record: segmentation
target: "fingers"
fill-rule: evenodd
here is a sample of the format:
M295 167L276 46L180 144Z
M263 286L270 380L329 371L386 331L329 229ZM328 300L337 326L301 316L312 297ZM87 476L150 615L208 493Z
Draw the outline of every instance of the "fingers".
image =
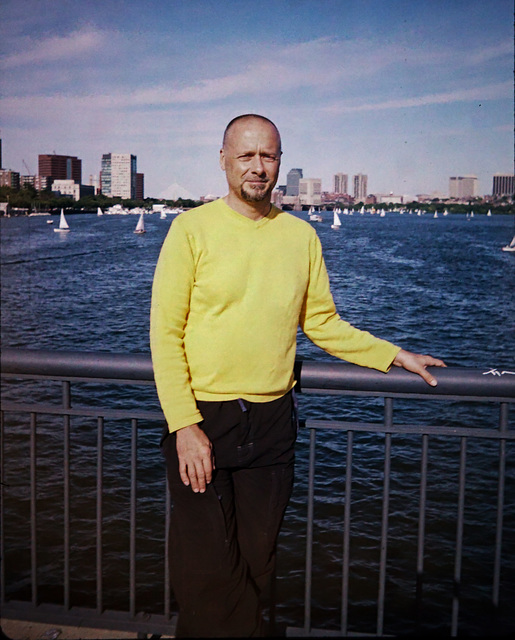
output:
M212 479L212 474L214 467L212 449L212 445L205 433L196 425L192 425L178 431L176 444L179 463L179 471L182 482L196 493L204 493L208 485Z
M400 366L407 370L417 374L421 376L428 385L433 386L437 386L437 380L427 369L428 366L446 367L445 363L441 360L428 355L415 354L401 349L394 360L393 364Z
M185 463L182 471L181 472L181 479L186 486L190 486L194 493L205 493L207 486L212 480L212 473L213 467L210 459L205 459L191 464Z

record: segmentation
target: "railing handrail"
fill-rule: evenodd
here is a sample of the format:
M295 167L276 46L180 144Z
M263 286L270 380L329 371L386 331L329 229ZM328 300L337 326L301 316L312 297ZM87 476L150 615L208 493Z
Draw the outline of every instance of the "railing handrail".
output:
M497 402L515 402L515 371L487 367L483 368L468 368L458 367L434 368L433 372L439 381L437 387L431 387L417 375L394 366L387 374L374 370L343 362L297 360L295 364L295 376L298 382L297 390L307 393L345 393L375 395L386 395L418 398L426 396L443 399L454 398L477 400L491 400ZM150 382L154 380L151 354L71 351L38 350L7 347L1 350L1 375L6 376L34 376L57 379L94 380L143 381Z

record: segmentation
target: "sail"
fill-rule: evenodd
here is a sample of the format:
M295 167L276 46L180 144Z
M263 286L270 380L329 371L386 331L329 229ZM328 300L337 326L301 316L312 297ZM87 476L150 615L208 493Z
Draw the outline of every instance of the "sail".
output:
M103 212L101 208L99 206L97 209L97 216L102 216L103 214Z
M337 211L336 209L333 213L333 228L342 226L341 225L341 222Z
M134 233L145 233L143 213L141 213L137 224Z
M66 232L70 231L69 225L68 224L64 215L63 209L61 209L60 219L59 226L56 230L55 228L54 231L59 232Z

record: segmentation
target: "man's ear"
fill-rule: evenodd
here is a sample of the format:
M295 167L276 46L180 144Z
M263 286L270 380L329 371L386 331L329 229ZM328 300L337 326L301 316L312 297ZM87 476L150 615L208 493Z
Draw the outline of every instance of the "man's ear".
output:
M220 150L219 163L220 161L220 166L223 171L225 171L225 156L223 148Z

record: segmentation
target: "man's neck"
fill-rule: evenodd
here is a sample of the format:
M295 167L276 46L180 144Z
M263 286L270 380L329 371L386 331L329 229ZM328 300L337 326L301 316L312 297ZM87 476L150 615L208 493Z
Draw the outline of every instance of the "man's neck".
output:
M223 198L226 204L232 209L238 213L255 221L257 221L265 217L270 213L271 207L270 200L252 203L243 201L233 196L234 195L230 193Z

